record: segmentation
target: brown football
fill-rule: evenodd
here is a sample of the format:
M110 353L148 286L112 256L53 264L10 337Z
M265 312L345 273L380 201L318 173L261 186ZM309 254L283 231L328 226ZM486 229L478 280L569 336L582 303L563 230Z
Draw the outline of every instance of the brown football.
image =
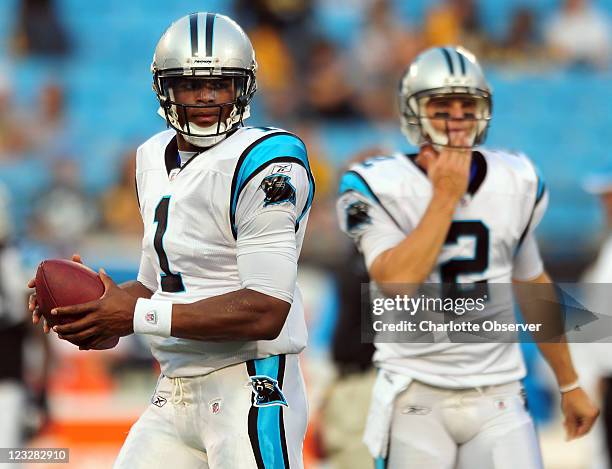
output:
M47 321L50 327L59 324L64 324L78 319L82 317L73 315L66 317L51 316L50 312L53 308L90 302L100 298L104 292L104 285L96 272L82 264L68 260L58 259L52 259L41 262L37 269L35 280L36 296L40 311ZM111 339L97 349L112 348L118 343L119 337Z

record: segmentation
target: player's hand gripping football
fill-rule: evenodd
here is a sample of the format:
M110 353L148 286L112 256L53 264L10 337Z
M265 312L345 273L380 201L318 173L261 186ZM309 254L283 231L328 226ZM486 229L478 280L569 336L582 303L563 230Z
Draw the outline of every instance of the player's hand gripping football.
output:
M581 387L576 389L562 394L561 407L564 417L564 426L566 430L566 439L569 441L573 439L578 438L588 433L599 415L599 411Z
M36 297L36 291L30 294L28 304L29 311L32 313L32 321L35 326L42 320L43 322L43 328L44 332L48 334L50 332L50 328L42 314L42 313L39 309ZM82 260L79 254L73 254L71 260L78 263L83 264ZM35 288L35 277L28 282L27 287L31 289Z
M427 146L422 149L422 154L426 162L427 173L433 187L434 194L445 196L455 203L464 195L468 187L470 170L472 158L472 150L458 149L442 147L438 153L432 146Z
M66 324L54 326L52 330L56 332L60 338L79 346L83 350L94 349L113 338L125 336L133 333L133 316L137 298L119 288L103 269L98 272L105 288L104 293L100 299L82 304L55 308L50 314L70 316L86 315L84 317Z

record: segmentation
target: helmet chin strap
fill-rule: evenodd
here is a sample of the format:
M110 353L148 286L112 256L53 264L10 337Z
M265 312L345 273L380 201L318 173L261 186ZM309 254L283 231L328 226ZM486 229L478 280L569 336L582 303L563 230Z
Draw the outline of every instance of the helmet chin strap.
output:
M477 128L473 129L468 137L470 142L465 147L457 145L453 145L450 139L450 134L448 128L443 132L435 130L427 118L423 118L423 129L431 142L435 150L439 152L442 148L455 148L459 149L464 148L472 148L476 146Z
M198 136L188 135L184 132L182 135L185 140L189 143L198 147L205 148L214 145L218 143L227 137L227 134L214 135L210 136Z
M175 129L180 132L185 140L193 145L204 148L214 145L218 143L227 137L227 133L224 133L229 126L233 126L250 116L250 106L247 105L244 109L241 116L235 105L225 123L220 124L218 130L219 134L216 134L217 130L217 123L207 127L202 127L190 122L189 129L201 135L191 135L187 133L187 125L183 126L178 123L178 117L174 106L170 106L167 110L160 106L157 112L164 120L170 122ZM181 130L177 130L178 126ZM210 135L205 134L210 133Z

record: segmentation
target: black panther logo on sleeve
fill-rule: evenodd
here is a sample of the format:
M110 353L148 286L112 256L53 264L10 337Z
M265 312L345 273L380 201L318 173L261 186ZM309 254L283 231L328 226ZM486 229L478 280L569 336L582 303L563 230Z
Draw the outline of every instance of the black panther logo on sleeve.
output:
M283 405L288 407L287 402L275 379L274 379L267 376L257 375L250 377L252 387L254 395L253 405L256 407L263 407L275 405Z
M285 202L288 202L294 205L296 204L296 191L294 187L290 182L291 177L281 174L273 174L264 178L260 186L260 187L264 192L266 196L264 200L264 207Z
M346 216L347 230L352 231L357 229L363 225L372 223L371 218L368 212L370 207L369 205L361 201L356 201L347 206L346 211Z

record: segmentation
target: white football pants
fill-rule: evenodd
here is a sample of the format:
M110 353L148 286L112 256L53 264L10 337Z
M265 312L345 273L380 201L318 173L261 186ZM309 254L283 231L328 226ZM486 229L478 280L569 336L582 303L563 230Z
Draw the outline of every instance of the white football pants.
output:
M205 376L185 378L171 378L160 376L151 404L131 429L114 465L114 469L238 469L299 469L303 467L302 452L308 413L305 389L297 354L287 354L249 361L218 370Z
M476 389L453 390L440 388L414 381L395 400L387 461L377 461L377 467L385 467L389 469L411 468L426 469L539 469L543 467L536 433L531 417L527 411L519 382Z

